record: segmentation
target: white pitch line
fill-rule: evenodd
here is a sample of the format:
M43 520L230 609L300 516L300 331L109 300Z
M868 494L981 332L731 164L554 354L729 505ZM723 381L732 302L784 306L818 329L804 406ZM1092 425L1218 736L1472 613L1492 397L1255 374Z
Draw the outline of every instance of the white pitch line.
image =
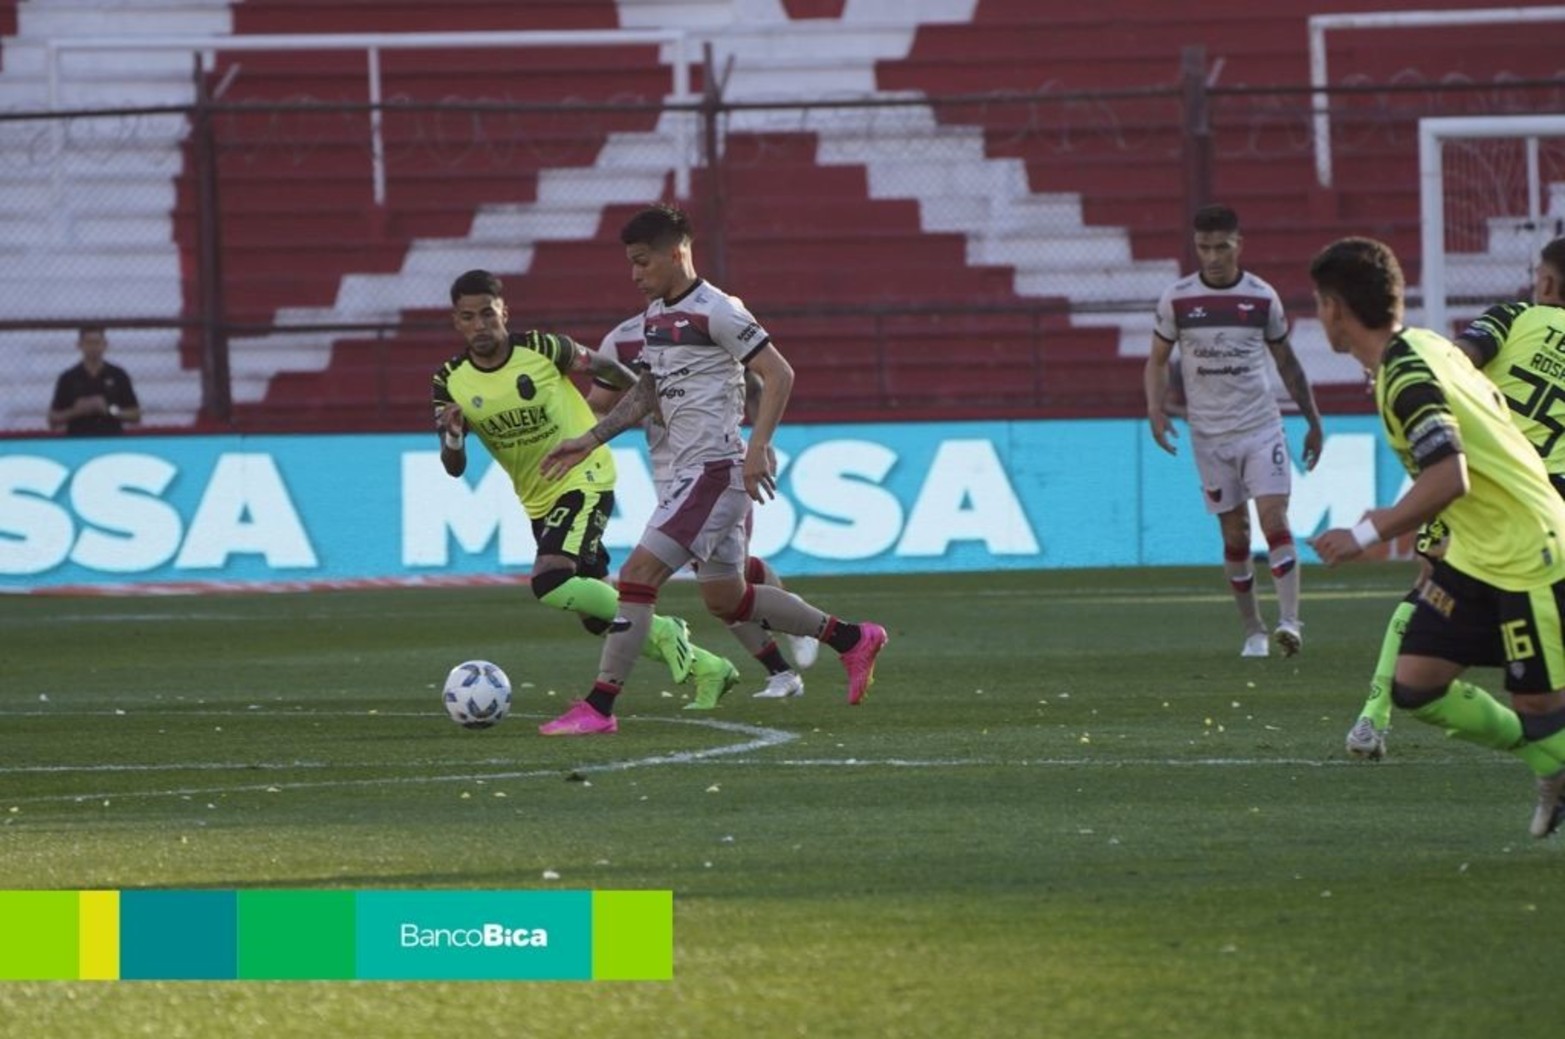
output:
M218 787L197 787L144 791L121 791L6 798L6 803L17 804L169 797L191 797L244 792L279 792L296 790L503 780L557 777L567 773L592 774L623 771L650 766L691 764L721 757L749 753L785 744L799 738L798 734L783 730L711 719L657 718L640 718L635 721L699 726L750 736L745 742L695 751L684 751L602 763L519 771L438 775L252 784ZM372 766L347 765L341 767L376 767Z

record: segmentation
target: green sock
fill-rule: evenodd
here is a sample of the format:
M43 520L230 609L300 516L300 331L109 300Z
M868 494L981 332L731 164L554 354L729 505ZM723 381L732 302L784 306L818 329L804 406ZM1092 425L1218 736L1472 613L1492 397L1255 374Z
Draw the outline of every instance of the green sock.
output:
M1384 634L1379 656L1370 684L1371 692L1361 709L1360 716L1369 718L1375 727L1382 730L1388 728L1392 704L1391 695L1396 659L1409 621L1416 608L1414 603L1404 601L1394 610Z
M612 622L618 614L618 592L610 585L599 579L573 576L540 598L540 602L555 608L593 618L605 622Z
M617 590L601 579L573 576L539 599L541 602L552 607L605 622L613 622L618 615L619 605ZM665 660L664 647L674 646L679 639L672 627L676 622L661 616L654 616L652 622L652 637L643 642L640 656L653 660ZM677 681L683 680L683 675L688 673L688 663L681 668L677 661L669 661L671 670L675 672Z
M1454 681L1440 698L1413 711L1414 716L1421 721L1445 729L1451 736L1489 748L1510 751L1516 749L1523 739L1520 719L1513 710L1497 701L1481 688L1459 679Z
M1540 740L1528 742L1514 751L1538 777L1551 776L1565 768L1565 730L1560 730Z

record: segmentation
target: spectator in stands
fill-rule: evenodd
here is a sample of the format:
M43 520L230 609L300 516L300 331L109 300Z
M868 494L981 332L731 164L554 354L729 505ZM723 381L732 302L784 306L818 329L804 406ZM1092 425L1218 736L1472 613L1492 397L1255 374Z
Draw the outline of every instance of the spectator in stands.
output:
M124 423L141 421L141 409L129 375L124 369L104 360L108 344L105 327L96 324L80 327L77 345L82 357L81 362L61 373L57 380L47 422L52 431L62 431L71 436L107 436L123 434Z
M1507 398L1511 419L1538 451L1555 490L1565 497L1565 372L1557 359L1565 336L1565 237L1554 239L1543 248L1534 271L1533 303L1509 302L1491 306L1462 332L1454 342ZM1371 691L1346 738L1346 750L1352 756L1376 761L1385 755L1391 708L1391 686L1395 660L1407 622L1416 606L1418 588L1397 608L1384 637L1381 653L1371 681ZM1425 536L1418 539L1418 553L1427 557Z
M1537 798L1529 833L1539 839L1557 830L1565 811L1565 640L1558 603L1565 601L1565 504L1551 483L1535 446L1513 422L1504 399L1461 350L1436 332L1404 326L1404 280L1392 249L1372 239L1348 238L1331 243L1310 266L1321 324L1334 352L1352 355L1374 379L1375 399L1388 440L1413 482L1390 507L1371 509L1354 527L1327 530L1310 542L1328 567L1355 559L1372 545L1411 532L1438 516L1450 528L1450 545L1435 561L1401 638L1390 695L1395 706L1459 739L1517 756L1535 775ZM1460 678L1472 666L1502 668L1510 706Z
M709 612L726 623L754 622L772 631L815 637L838 652L847 674L849 704L859 704L873 681L876 659L889 638L880 624L850 622L831 616L787 590L747 582L745 525L753 504L776 496L776 462L771 443L793 385L793 370L762 327L737 298L705 282L695 273L689 218L672 206L655 206L640 211L620 231L633 280L645 296L643 365L634 387L592 428L555 446L543 460L544 474L559 478L588 460L615 435L640 424L654 412L662 419L669 441L673 487L646 525L640 541L620 571L621 616L628 624L607 637L592 690L560 717L539 727L544 735L583 735L616 732L615 704L645 639L661 586L682 566L699 559L698 585ZM763 382L748 443L741 433L745 368L752 368Z
M1288 341L1289 324L1277 293L1268 283L1238 265L1242 244L1238 215L1228 206L1210 205L1195 212L1192 228L1201 269L1171 285L1157 303L1155 330L1144 374L1144 390L1152 437L1161 448L1173 455L1175 431L1168 410L1171 356L1179 348L1184 403L1194 457L1208 512L1217 516L1224 547L1225 570L1245 630L1242 657L1267 657L1270 647L1254 586L1249 508L1252 498L1269 548L1268 559L1278 599L1279 618L1272 640L1285 656L1302 649L1302 623L1299 617L1300 579L1288 515L1292 468L1279 408L1270 386L1265 358L1269 352L1283 384L1309 425L1302 450L1306 471L1317 465L1324 435L1310 385Z
M601 635L612 629L620 610L617 591L607 583L608 556L601 539L614 505L615 465L607 448L593 453L590 461L563 479L546 479L539 469L544 452L567 435L587 429L594 419L582 395L567 375L576 371L621 388L631 384L634 375L614 358L589 349L566 336L538 332L510 333L501 280L486 270L472 270L457 278L450 289L454 327L466 342L466 351L441 366L433 377L432 398L443 467L452 477L461 477L467 468L466 435L469 429L510 478L525 513L530 518L537 549L530 581L532 594L544 605L576 614L590 633ZM689 642L687 622L678 618L653 616L646 655L665 662L676 685L690 680L700 698L714 702L739 679L733 663Z

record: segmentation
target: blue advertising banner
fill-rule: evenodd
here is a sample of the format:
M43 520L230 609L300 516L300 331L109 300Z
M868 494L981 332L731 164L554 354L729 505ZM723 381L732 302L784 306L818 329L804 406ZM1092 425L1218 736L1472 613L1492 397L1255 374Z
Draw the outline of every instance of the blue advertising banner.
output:
M477 448L464 478L447 477L429 434L235 437L131 437L114 440L15 440L0 446L0 591L85 585L413 580L525 572L534 553L531 532L506 476ZM1210 563L1220 555L1215 522L1206 514L1186 440L1175 457L1158 450L1140 420L1122 420L784 426L776 439L781 471L778 499L756 509L752 549L789 576ZM1296 462L1291 519L1296 539L1355 522L1365 509L1394 500L1406 480L1371 416L1328 417L1326 446L1318 469L1306 475ZM605 540L617 560L629 553L655 503L645 449L628 434L615 443L617 507ZM1302 423L1289 421L1289 443L1296 452L1302 443Z

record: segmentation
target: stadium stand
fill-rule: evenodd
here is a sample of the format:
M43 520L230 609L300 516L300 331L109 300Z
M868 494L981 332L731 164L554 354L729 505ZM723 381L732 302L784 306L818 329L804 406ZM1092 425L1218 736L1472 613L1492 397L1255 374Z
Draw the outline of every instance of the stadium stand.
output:
M1147 97L1117 101L734 111L727 118L722 182L696 172L693 210L699 226L721 218L727 248L720 257L698 244L702 269L751 301L800 370L794 417L850 417L892 407L960 417L1000 413L1137 414L1152 299L1178 272L1186 241L1177 99ZM614 236L634 206L671 192L671 158L656 132L673 124L647 106L672 92L668 49L641 44L592 49L383 52L384 96L401 101L580 102L599 106L569 114L469 112L457 126L422 109L387 112L385 204L375 202L364 110L252 112L219 116L223 261L228 319L253 328L231 338L237 424L247 429L424 428L428 371L451 350L441 303L452 274L482 265L506 275L518 323L556 326L589 341L637 305ZM1205 46L1211 86L1296 86L1307 81L1304 0L1180 10L1146 0L1112 0L1039 18L1027 0L551 0L525 4L480 0L440 6L391 0L164 0L137 6L38 1L0 6L13 20L0 59L0 96L41 98L43 40L102 32L94 15L111 5L121 33L133 35L679 28L713 43L727 101L926 96L1043 90L1059 95L1173 85L1183 44ZM1411 128L1429 100L1369 92L1338 117L1336 186L1316 185L1301 96L1213 95L1215 193L1245 214L1249 260L1297 305L1307 297L1302 264L1326 237L1351 232L1378 234L1416 258L1417 200ZM107 148L69 176L71 233L37 220L25 276L0 289L0 313L54 315L191 316L196 266L195 140L182 129ZM1502 28L1353 33L1332 41L1332 82L1376 84L1559 76L1553 47L1516 47L1515 33ZM271 53L222 51L207 81L226 103L366 101L363 52ZM67 103L191 102L190 55L130 52L112 57L66 53ZM138 378L153 426L191 423L200 397L194 334L129 328L116 335L116 353ZM1361 408L1359 378L1301 326L1300 354L1327 400ZM64 345L27 367L0 426L25 429L70 340L66 329L33 343ZM52 187L0 170L0 206L18 212ZM267 326L400 325L386 338L334 331L261 332ZM1339 3L1340 10L1469 7L1460 0ZM88 277L105 288L88 300L59 297L60 277Z

